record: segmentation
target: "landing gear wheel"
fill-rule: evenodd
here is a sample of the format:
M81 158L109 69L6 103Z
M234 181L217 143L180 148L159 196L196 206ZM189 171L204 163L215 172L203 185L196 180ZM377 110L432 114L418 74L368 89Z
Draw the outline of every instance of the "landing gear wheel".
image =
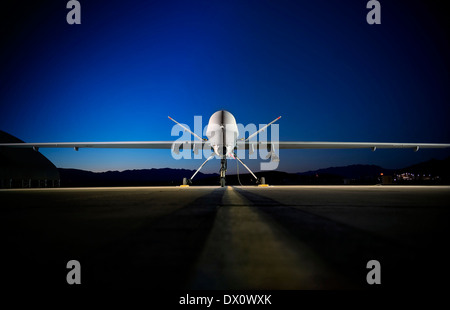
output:
M265 184L265 177L261 177L260 180L260 184Z
M187 180L187 178L183 178L183 182L182 185L188 185Z
M221 188L222 187L224 187L226 182L225 183L225 178L221 178L220 181Z

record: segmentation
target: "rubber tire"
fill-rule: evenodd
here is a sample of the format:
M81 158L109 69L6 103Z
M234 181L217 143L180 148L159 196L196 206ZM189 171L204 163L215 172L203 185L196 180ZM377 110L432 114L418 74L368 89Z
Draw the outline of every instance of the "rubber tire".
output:
M261 177L260 180L260 184L265 184L265 177Z
M221 178L220 181L220 183L221 187L225 187L226 181L225 183L225 178Z
M188 185L187 178L183 178L183 185Z

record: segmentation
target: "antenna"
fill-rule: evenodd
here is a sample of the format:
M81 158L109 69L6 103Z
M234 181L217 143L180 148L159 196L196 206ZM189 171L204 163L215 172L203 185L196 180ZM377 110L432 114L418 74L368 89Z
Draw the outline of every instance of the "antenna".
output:
M260 132L264 130L272 124L281 118L281 116L280 116L262 128L260 129L256 132L251 135L246 139L245 140L246 141L247 141ZM241 138L240 140L244 140L244 139L245 138Z
M181 124L169 116L168 117L168 118L180 126L186 131L190 132L190 133L201 141L205 141L208 139L203 139L199 136Z

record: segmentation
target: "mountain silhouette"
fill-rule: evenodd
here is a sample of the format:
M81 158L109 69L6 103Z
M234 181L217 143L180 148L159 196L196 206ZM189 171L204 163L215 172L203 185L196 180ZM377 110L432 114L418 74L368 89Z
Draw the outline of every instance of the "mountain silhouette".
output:
M380 175L393 175L404 173L411 173L416 175L439 176L439 178L432 183L419 180L422 184L450 184L450 157L443 160L434 159L403 168L397 169L387 169L374 165L363 165L359 164L339 167L333 167L298 173L290 173L278 171L267 171L255 173L258 178L265 177L267 183L275 185L338 184L344 184L346 180L351 180L350 184L375 184L380 183ZM183 178L190 178L195 171L187 169L156 168L148 169L118 171L96 172L74 169L58 168L61 180L61 186L65 187L98 186L134 186L181 185ZM255 185L256 181L249 173L227 175L227 185ZM199 172L194 179L193 185L219 185L219 174L206 174Z

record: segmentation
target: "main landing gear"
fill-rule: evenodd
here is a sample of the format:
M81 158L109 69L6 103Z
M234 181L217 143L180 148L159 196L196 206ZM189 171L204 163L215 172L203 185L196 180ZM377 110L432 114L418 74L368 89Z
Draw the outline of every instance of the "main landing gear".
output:
M213 153L211 156L207 158L192 176L190 179L184 178L183 179L183 186L188 186L192 184L192 180L195 176L205 164L215 156Z

